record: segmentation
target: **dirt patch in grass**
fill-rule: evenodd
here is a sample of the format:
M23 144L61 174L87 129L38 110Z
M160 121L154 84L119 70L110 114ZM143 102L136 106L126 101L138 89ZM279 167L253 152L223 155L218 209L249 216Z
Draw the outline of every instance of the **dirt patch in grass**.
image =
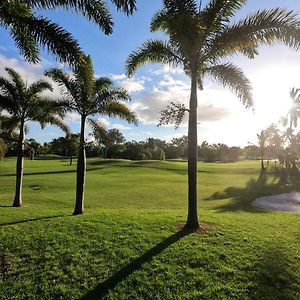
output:
M176 228L179 230L183 230L189 232L193 232L201 234L209 233L212 232L213 228L213 226L209 224L203 223L202 222L197 230L192 230L185 228L185 224L187 223L181 222L176 224Z

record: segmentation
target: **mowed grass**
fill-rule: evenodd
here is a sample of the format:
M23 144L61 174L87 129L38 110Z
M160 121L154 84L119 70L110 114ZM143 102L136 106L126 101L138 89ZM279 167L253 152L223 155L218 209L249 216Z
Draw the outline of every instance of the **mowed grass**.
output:
M136 162L121 160L89 159L86 185L85 212L83 216L71 216L74 204L76 175L75 166L69 166L66 160L25 161L23 208L8 207L12 203L14 188L15 159L4 159L0 164L0 299L296 299L300 299L300 214L265 211L251 207L251 200L260 195L282 192L271 176L262 185L255 184L259 174L259 161L248 161L226 164L199 164L199 210L200 222L210 225L210 229L203 233L186 233L179 230L175 225L186 220L187 187L187 164L183 162L160 162L156 161Z

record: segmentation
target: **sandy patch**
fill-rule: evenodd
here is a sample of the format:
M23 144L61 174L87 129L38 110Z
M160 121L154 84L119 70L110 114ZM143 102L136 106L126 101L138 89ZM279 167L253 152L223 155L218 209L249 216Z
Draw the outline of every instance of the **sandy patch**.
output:
M265 209L272 210L283 211L300 213L300 193L298 192L293 192L291 193L287 193L276 195L268 196L257 198L252 202L253 206Z

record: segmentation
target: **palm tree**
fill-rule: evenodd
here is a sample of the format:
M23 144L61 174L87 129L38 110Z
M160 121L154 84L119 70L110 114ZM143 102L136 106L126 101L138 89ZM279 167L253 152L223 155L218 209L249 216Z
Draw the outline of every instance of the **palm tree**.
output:
M275 167L276 165L278 156L282 153L283 149L284 140L278 127L276 124L272 123L266 130L267 134L269 137L269 146L273 148L271 149L274 150L275 160Z
M263 171L265 169L264 165L264 161L265 151L268 145L269 135L268 131L266 130L261 130L261 133L259 134L257 134L258 144L259 149L261 158L261 170Z
M90 57L85 57L85 62L76 68L73 77L59 69L52 69L45 73L61 86L65 89L66 98L65 105L68 110L77 112L81 117L80 141L77 164L77 177L76 200L75 204L74 215L82 214L84 211L84 191L86 171L85 140L85 134L86 120L95 128L101 132L105 131L102 125L94 120L89 118L89 116L94 116L98 114L124 118L129 122L136 123L136 116L128 107L118 100L129 100L130 98L126 90L114 87L110 79L103 77L95 79L92 63Z
M164 8L156 13L151 22L151 31L163 31L169 39L164 41L160 40L148 40L137 50L130 54L126 64L127 73L130 77L138 68L148 62L164 63L176 67L181 66L185 72L191 79L191 90L189 106L189 116L188 135L189 139L188 162L189 191L187 228L194 229L199 228L197 209L197 88L202 89L204 76L210 76L223 85L232 89L246 107L252 106L252 99L250 83L241 70L229 62L224 63L223 59L234 54L240 53L249 58L254 58L258 53L258 46L264 44L272 44L280 42L298 50L300 43L300 23L293 12L278 8L269 10L262 10L250 15L240 22L229 23L237 11L242 8L247 0L210 0L204 8L200 10L195 0L163 0Z
M47 18L36 15L35 11L40 9L43 10L53 10L57 8L62 8L66 10L72 10L98 25L100 29L106 34L111 34L113 26L113 19L104 0L86 1L62 0L2 0L0 3L0 25L9 31L14 40L16 45L20 50L25 59L35 63L39 61L39 50L38 46L42 46L52 53L62 62L66 62L72 66L81 61L82 52L77 42L70 33L60 26ZM119 9L130 15L135 8L135 0L112 0L113 4Z
M293 128L292 127L296 128L298 124L298 120L300 117L300 89L293 88L290 92L290 98L292 102L292 104L287 116L282 119L284 127L285 126L289 125L289 128Z
M43 128L48 123L61 127L64 131L68 132L68 128L62 121L63 111L58 102L53 99L42 95L41 93L48 90L52 91L52 87L51 84L43 80L35 82L29 86L24 82L19 73L10 68L5 68L10 78L8 79L0 76L0 109L6 110L12 117L13 127L17 124L19 128L18 143L18 150L16 172L16 185L15 196L13 204L14 207L18 207L22 206L22 186L23 176L24 154L25 127L27 121L35 121L40 123Z

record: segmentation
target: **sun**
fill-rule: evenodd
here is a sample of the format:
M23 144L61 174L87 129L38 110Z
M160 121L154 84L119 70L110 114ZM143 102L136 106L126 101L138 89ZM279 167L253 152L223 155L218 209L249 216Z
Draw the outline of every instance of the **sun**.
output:
M257 72L256 77L253 83L253 93L255 104L255 115L256 121L261 125L262 129L271 124L280 122L281 118L287 116L288 113L292 106L292 101L290 97L290 90L294 87L300 87L300 80L298 80L298 71L294 66L286 65L279 65L275 64L270 66L269 66L264 69Z

